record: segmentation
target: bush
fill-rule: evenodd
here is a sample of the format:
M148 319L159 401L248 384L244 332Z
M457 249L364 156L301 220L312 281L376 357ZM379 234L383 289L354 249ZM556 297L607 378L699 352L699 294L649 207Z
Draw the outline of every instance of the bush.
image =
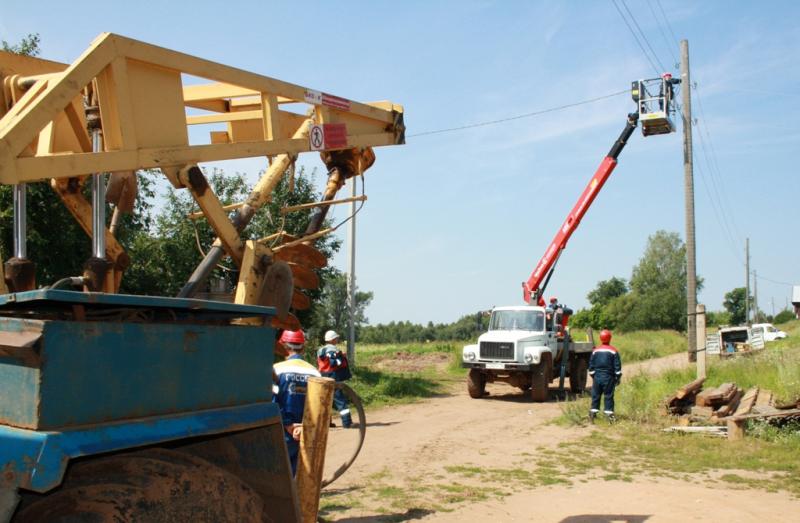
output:
M793 312L789 310L783 310L776 315L774 319L773 323L778 324L785 323L795 319L795 316Z

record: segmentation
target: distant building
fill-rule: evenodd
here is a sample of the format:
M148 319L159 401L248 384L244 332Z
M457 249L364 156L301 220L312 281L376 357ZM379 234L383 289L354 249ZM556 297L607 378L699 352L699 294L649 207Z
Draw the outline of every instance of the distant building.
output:
M796 285L793 287L792 302L794 307L794 311L796 318L800 319L800 285Z

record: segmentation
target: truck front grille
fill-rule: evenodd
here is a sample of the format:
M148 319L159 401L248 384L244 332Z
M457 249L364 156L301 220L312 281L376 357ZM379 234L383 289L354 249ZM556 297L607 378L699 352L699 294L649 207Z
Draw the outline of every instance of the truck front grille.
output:
M500 359L513 360L515 359L514 350L514 344L511 342L480 342L480 359Z

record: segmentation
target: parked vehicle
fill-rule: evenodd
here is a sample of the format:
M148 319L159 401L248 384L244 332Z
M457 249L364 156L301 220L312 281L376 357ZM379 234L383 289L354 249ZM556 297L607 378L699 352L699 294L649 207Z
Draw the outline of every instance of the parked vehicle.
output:
M757 324L753 324L751 328L751 333L761 332L763 336L765 342L774 341L786 338L787 336L786 332L780 330L775 327L770 323L761 323Z

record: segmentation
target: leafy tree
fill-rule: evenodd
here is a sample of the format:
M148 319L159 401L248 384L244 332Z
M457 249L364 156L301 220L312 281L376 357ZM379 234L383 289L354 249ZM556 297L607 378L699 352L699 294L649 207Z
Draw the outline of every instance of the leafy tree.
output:
M615 328L617 323L615 315L609 314L609 304L618 298L625 295L628 291L627 283L623 278L613 277L608 280L604 280L598 283L595 289L590 292L587 297L592 306L588 309L584 309L577 312L572 318L570 322L573 327L582 328L591 327L595 330L605 328Z
M706 325L709 327L716 326L729 325L731 322L731 316L729 312L725 311L706 311Z
M746 290L744 287L738 287L725 294L723 304L724 308L730 315L730 320L733 325L743 324L746 320L746 302L745 304ZM752 295L749 299L752 300Z
M626 280L621 278L613 277L608 280L604 280L598 283L595 289L588 294L587 298L593 306L604 306L614 299L627 293L628 289Z
M618 328L628 331L642 329L667 329L684 330L686 325L687 278L685 245L677 233L661 230L649 237L643 257L633 269L630 281L630 293L611 302L609 313L616 317ZM697 288L702 289L702 279L698 277Z
M40 35L36 33L34 34L28 34L27 37L23 37L21 41L17 44L11 44L4 40L0 41L0 47L4 51L27 56L38 56L40 53L39 43L40 45Z
M332 273L327 281L319 302L315 308L308 328L310 338L321 340L325 330L332 329L337 331L341 336L346 337L346 333L349 332L350 319L349 314L349 298L347 274L337 271ZM368 320L365 314L366 307L370 304L373 297L373 292L360 292L356 287L355 299L354 322L357 332Z

